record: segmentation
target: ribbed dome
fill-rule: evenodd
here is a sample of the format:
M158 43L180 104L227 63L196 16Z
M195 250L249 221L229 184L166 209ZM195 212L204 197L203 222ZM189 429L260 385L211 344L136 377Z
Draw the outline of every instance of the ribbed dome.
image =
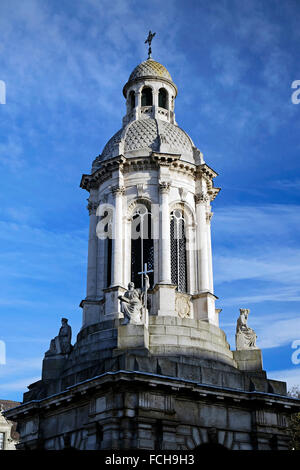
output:
M161 120L148 118L134 121L118 131L106 144L101 155L97 159L94 163L96 165L102 161L111 158L116 151L117 154L124 152L124 155L134 151L143 150L150 154L153 151L158 151L162 142L166 145L168 145L171 152L177 154L181 154L187 160L192 161L193 157L193 143L190 137L180 128L176 125ZM118 146L122 145L122 152Z
M157 62L152 59L147 59L147 60L141 63L134 69L129 78L129 81L134 80L138 78L145 77L155 77L164 78L168 80L172 81L172 78L168 71L163 65L158 62Z

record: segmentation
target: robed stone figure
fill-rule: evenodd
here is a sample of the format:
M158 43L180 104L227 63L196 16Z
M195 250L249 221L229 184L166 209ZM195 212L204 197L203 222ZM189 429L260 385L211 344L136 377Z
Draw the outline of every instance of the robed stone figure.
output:
M249 349L256 348L256 342L257 336L254 330L247 325L248 316L251 310L248 309L240 309L240 315L237 321L236 332L236 349L239 350Z
M72 349L71 341L72 333L71 327L68 323L68 319L62 317L61 324L62 322L59 332L58 336L52 339L50 345L50 349L46 352L46 356L61 354L65 355L70 353Z
M122 324L125 325L129 323L140 324L142 323L142 313L143 307L142 298L140 289L136 289L133 282L128 283L128 290L122 296L118 296L121 302L121 312L123 313L124 317Z

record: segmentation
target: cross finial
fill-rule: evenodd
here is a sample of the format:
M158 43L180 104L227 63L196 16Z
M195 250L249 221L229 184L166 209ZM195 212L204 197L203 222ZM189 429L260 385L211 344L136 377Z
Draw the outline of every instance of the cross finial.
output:
M147 43L149 44L148 53L148 59L152 58L151 57L152 50L151 48L151 44L153 39L156 34L155 32L153 33L152 34L151 29L148 34L148 36L146 40L145 39L145 44Z

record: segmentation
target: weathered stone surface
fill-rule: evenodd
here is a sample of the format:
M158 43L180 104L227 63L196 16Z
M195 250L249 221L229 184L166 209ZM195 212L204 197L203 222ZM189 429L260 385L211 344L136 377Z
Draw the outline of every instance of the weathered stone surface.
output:
M260 349L245 349L233 351L233 356L240 370L251 371L261 371L263 366L262 365L262 354Z

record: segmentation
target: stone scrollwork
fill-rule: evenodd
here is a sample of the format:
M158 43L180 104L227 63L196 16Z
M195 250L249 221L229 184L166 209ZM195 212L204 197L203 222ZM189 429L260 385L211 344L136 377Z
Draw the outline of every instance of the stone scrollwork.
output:
M256 349L256 342L257 336L254 330L247 325L248 316L251 310L248 309L240 309L240 315L237 321L236 332L236 350Z

